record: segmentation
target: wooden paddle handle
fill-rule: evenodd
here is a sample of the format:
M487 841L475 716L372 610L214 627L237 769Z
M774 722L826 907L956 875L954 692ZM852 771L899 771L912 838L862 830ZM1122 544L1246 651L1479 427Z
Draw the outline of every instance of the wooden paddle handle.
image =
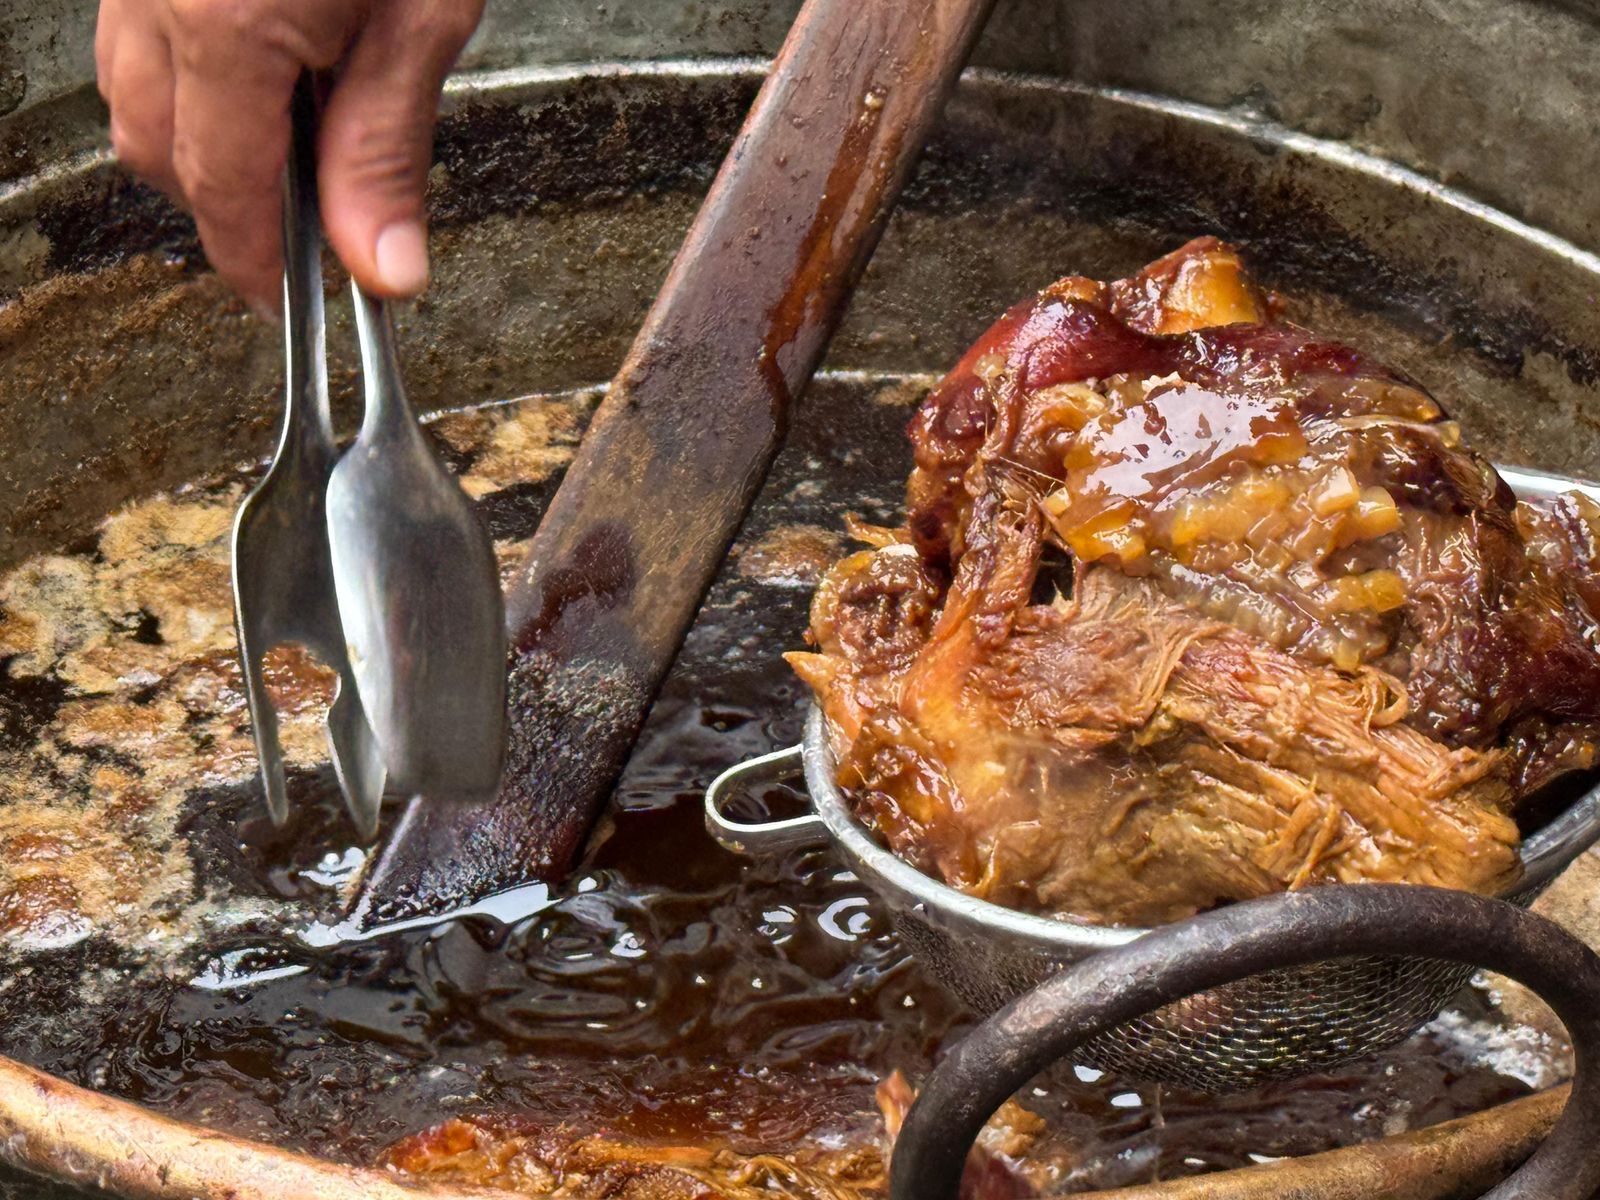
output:
M527 577L514 590L507 610L513 648L511 735L502 794L489 804L415 802L387 848L366 890L372 918L450 906L527 880L557 878L570 866L621 770L652 699L780 445L791 400L813 373L889 212L993 2L987 0L807 0L671 268L668 277L534 538Z
M852 289L993 0L811 0L805 6L721 169L534 540L528 574L512 595L508 619L518 647L600 652L643 670L637 681L652 686L670 660L778 450L791 401L814 372ZM627 628L623 643L599 635L575 598L590 599Z

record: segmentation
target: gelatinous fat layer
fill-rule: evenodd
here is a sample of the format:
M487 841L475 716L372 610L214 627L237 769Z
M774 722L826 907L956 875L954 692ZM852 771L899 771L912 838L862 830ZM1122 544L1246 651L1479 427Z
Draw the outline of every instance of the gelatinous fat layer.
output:
M1406 603L1406 580L1390 566L1372 567L1363 544L1401 531L1404 516L1391 491L1362 481L1359 434L1344 422L1302 419L1291 388L1239 393L1166 376L1135 381L1116 375L1103 385L1061 384L1035 394L1026 401L1025 433L1059 442L1060 482L1040 500L1052 536L1080 562L1110 562L1129 574L1157 576L1166 591L1219 618L1244 624L1282 649L1293 649L1348 670L1382 656L1393 644L1396 623L1383 617Z
M957 885L1007 903L1119 922L1166 921L1214 904L1323 880L1406 879L1494 892L1515 879L1518 830L1508 813L1517 797L1564 770L1593 764L1600 711L1600 642L1595 633L1594 515L1573 502L1523 512L1489 465L1461 445L1460 430L1418 385L1348 349L1281 322L1230 248L1202 238L1114 285L1069 277L1003 315L930 395L910 426L916 464L906 491L910 545L847 557L819 590L812 617L818 654L793 660L827 709L846 784L895 848ZM1054 569L1041 589L1041 565L1053 554L1072 568Z

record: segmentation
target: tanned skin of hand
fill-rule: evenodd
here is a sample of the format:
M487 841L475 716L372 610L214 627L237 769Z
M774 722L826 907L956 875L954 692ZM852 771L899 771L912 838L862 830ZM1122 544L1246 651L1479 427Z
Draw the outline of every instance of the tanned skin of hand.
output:
M323 221L330 244L356 280L372 294L399 298L422 292L429 279L423 195L442 80L481 18L480 0L102 0L95 41L99 88L111 111L111 139L121 161L193 212L205 250L217 272L259 311L274 314L280 306L280 180L290 141L290 98L302 70L337 70L320 125L318 168Z

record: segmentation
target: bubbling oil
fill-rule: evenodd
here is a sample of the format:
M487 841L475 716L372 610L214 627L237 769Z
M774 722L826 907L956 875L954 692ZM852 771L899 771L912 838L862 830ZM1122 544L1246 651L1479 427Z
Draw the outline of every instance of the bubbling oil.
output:
M853 511L870 522L897 523L909 454L902 430L916 387L855 377L820 380L807 395L786 449L690 634L580 870L550 890L547 904L505 925L466 921L318 948L288 934L334 916L361 860L326 769L303 763L290 780L296 815L287 830L271 831L247 769L189 792L158 861L180 852L188 882L114 937L102 933L54 950L12 951L0 987L0 1051L181 1118L355 1162L372 1162L393 1141L455 1115L502 1114L584 1130L775 1152L881 1136L872 1090L894 1069L917 1081L971 1019L909 959L880 906L827 850L745 860L716 847L702 829L702 789L723 767L800 739L805 691L778 656L799 645L816 568L802 551ZM1245 1164L1257 1157L1305 1153L1450 1118L1550 1082L1561 1069L1563 1048L1505 1024L1469 996L1464 1009L1408 1045L1332 1074L1228 1098L1200 1098L1064 1064L1023 1095L1052 1125L1043 1149L1063 1190L1086 1190ZM586 401L544 399L446 419L435 429L477 495L510 570L537 521L588 410ZM5 741L14 749L47 738L76 693L11 665L0 682ZM505 447L526 445L537 427L543 474L527 470ZM192 503L233 504L236 481L194 490ZM141 923L181 930L153 949L135 934ZM775 810L804 800L778 792L761 799ZM132 622L127 637L158 637L148 622Z

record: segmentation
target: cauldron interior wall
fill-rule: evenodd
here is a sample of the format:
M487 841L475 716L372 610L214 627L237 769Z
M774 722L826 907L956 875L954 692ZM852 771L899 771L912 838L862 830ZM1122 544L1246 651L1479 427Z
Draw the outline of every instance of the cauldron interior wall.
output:
M1256 111L1308 133L1352 142L1441 178L1505 210L1586 246L1595 246L1600 200L1590 185L1600 151L1583 133L1600 77L1595 0L1356 0L1333 9L1322 0L1214 0L1182 5L1160 0L1089 6L1064 0L1001 0L974 60L980 65L1074 79L1091 85L1131 88L1221 107ZM639 0L599 4L586 0L489 0L482 27L461 61L466 70L665 58L769 57L779 44L800 0ZM0 178L15 177L96 135L93 103L78 103L93 72L92 35L95 0L12 0L0 14L0 118L12 117L0 131ZM9 136L29 110L38 134L31 149Z
M1322 4L1223 1L1178 12L1153 0L1115 7L1004 2L977 61L1041 74L1036 86L980 75L963 88L833 350L836 367L937 368L1016 292L1064 270L1116 271L1201 228L1245 237L1269 277L1302 293L1330 332L1374 338L1363 312L1402 317L1403 332L1380 331L1377 349L1423 375L1457 406L1488 451L1561 469L1594 470L1596 340L1590 319L1594 264L1507 231L1493 213L1470 214L1332 146L1307 150L1251 114L1374 148L1577 241L1595 245L1594 147L1580 137L1600 36L1586 8L1471 0L1465 9L1366 2L1332 17ZM415 394L438 408L603 380L618 360L758 80L756 57L772 52L794 5L747 3L493 4L464 66L496 71L457 85L441 133L432 200L438 226L439 286L405 323ZM189 223L84 148L100 143L102 114L89 86L91 6L14 0L1 40L0 167L9 177L0 202L0 501L11 535L1 561L74 537L128 497L263 454L272 440L278 341L201 273ZM334 377L347 417L354 372L340 312ZM1125 86L1223 106L1192 111L1115 91ZM551 65L615 59L599 79ZM648 55L679 60L674 71L636 70L627 63ZM1500 102L1515 79L1518 104Z

